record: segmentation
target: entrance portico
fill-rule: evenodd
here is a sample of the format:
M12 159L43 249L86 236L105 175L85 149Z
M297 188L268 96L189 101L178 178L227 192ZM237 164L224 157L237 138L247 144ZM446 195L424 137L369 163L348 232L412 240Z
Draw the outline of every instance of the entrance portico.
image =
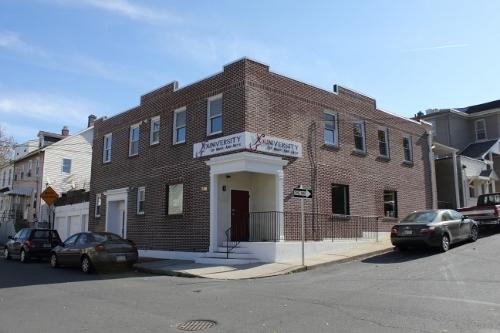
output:
M245 203L241 204L244 197L243 192L247 192L249 200L246 204L250 211L273 211L282 212L284 203L283 176L283 168L289 162L279 157L249 152L240 152L233 154L225 155L212 158L206 162L210 169L210 241L209 252L216 252L220 244L226 240L225 233L238 217L237 209L245 208ZM239 232L237 237L247 237L251 230ZM283 226L280 226L280 240L284 239ZM240 205L236 204L234 200L240 200Z

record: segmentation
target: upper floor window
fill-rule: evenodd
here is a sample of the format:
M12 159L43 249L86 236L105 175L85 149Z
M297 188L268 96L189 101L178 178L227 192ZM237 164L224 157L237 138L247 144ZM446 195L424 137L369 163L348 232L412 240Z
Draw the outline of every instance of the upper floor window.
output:
M145 210L144 211L145 197L145 187L139 187L137 191L137 214L141 215L144 214Z
M130 127L129 146L129 156L131 156L138 155L139 151L139 137L140 135L139 124L137 124Z
M388 128L380 128L378 131L379 155L383 157L389 158L389 149L388 132Z
M151 122L150 139L150 145L156 144L160 142L160 116L155 117L151 118Z
M324 131L324 141L326 144L338 146L338 132L337 117L338 117L336 113L328 112L324 112L324 120L325 124Z
M353 128L354 142L355 150L362 152L366 152L365 139L365 126L363 121L357 121L353 122Z
M9 169L8 180L8 184L11 185L12 183L12 169Z
M7 172L5 169L3 173L2 187L5 187L6 183L6 178Z
M184 107L178 109L174 111L173 135L173 140L174 144L181 143L185 142L186 134L186 108Z
M71 165L72 160L70 159L63 159L62 162L62 172L65 173L71 173Z
M480 119L475 121L475 131L476 141L483 140L487 138L486 128L485 121L484 119Z
M112 155L112 133L111 133L104 135L103 152L103 162L106 163L111 161Z
M404 159L405 162L413 162L412 142L412 140L410 136L407 136L403 138Z
M39 175L40 164L40 160L38 159L36 159L35 164L35 174L38 175Z
M32 160L29 160L28 165L28 171L27 176L30 177L31 177L32 169L32 164L33 166Z
M222 94L215 96L208 99L207 127L207 135L217 134L222 132L223 119L222 118Z

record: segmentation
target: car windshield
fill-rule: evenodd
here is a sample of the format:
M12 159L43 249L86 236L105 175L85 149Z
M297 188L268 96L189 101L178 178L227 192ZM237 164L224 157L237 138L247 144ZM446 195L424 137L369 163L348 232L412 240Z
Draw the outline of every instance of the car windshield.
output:
M123 239L114 234L108 233L101 233L99 234L93 234L93 236L96 241L97 242L114 241Z
M500 204L500 194L492 194L488 195L483 195L479 197L478 202L479 205L493 205Z
M423 223L428 222L426 223L433 222L437 216L437 212L433 211L426 211L424 212L415 212L410 214L402 220L401 219L401 223Z

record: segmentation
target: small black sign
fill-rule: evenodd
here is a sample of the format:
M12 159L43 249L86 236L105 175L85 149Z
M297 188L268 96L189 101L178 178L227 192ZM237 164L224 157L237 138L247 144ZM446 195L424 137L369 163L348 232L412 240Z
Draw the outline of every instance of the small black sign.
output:
M294 188L293 191L293 196L297 198L311 198L312 196L312 190L300 188Z

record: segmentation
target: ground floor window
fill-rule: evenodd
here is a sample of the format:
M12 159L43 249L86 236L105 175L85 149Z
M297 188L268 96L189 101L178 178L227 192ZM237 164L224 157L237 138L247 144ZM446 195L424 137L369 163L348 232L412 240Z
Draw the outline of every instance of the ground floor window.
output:
M337 184L332 184L332 214L350 215L349 198L349 186L345 185Z
M387 217L397 218L398 216L397 201L397 192L393 191L384 191L384 216Z
M145 187L139 187L137 193L137 214L141 215L144 214L145 193Z
M100 217L101 209L101 194L97 194L96 197L95 213L95 217Z
M183 213L183 184L174 184L172 185L168 185L167 192L167 203L168 201L167 210L167 215L179 215Z
M469 185L469 197L471 198L475 198L476 194L475 193L475 187L473 185Z

